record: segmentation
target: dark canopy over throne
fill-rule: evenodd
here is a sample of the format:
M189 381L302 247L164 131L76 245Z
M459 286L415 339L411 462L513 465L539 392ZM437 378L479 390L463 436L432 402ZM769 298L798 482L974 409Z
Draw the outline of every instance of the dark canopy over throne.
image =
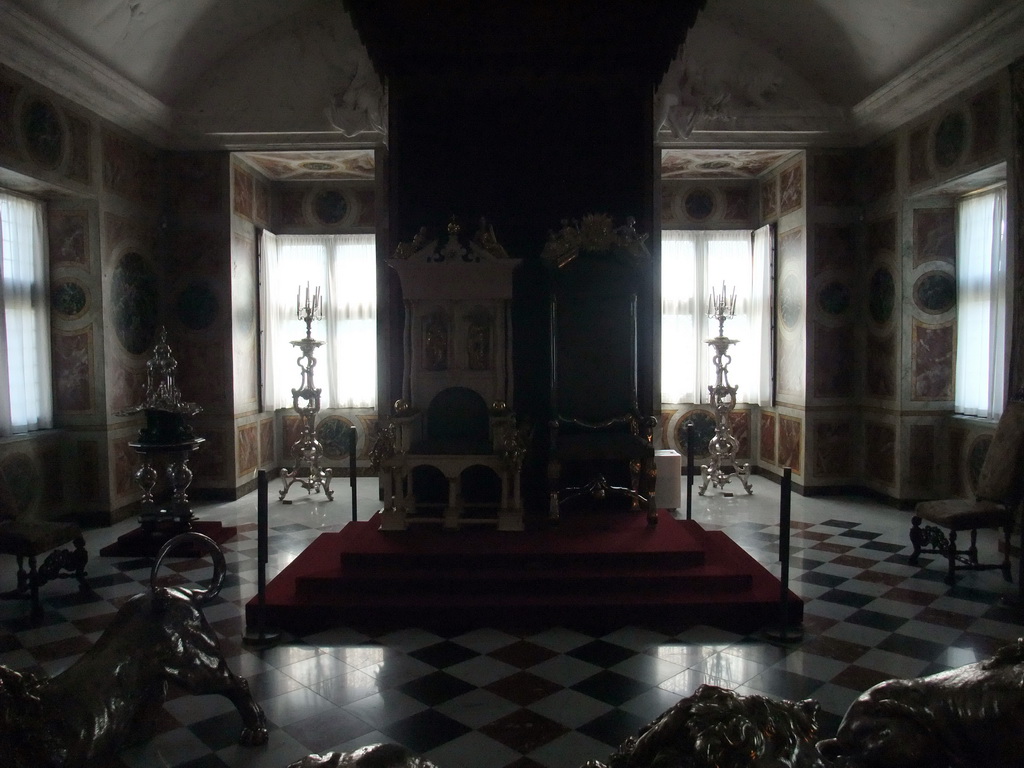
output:
M558 520L562 504L585 495L599 500L615 494L627 498L632 510L646 508L649 524L658 522L653 488L656 480L652 436L655 418L641 413L638 402L638 302L646 280L650 280L650 256L631 223L614 230L608 217L590 216L577 225L568 226L550 239L543 254L550 278L551 367L549 477L549 516Z

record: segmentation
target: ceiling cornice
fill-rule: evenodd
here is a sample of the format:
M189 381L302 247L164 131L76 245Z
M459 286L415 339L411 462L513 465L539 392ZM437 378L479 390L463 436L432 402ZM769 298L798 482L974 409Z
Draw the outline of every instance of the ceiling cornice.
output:
M1010 0L917 63L854 106L852 112L859 142L866 143L914 120L947 99L993 75L1024 54L1024 4L1018 0Z
M171 108L19 9L4 1L0 1L0 63L80 105L84 105L101 117L158 146L164 147L170 145L174 122Z

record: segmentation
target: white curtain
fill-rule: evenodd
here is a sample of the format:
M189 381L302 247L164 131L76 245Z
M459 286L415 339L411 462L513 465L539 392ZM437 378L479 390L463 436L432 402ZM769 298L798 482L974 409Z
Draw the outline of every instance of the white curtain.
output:
M707 318L708 300L712 290L721 294L724 285L729 297L736 291L735 317L728 319L724 327L725 336L739 341L730 348L729 383L738 387L737 402L757 401L760 346L754 342L751 320L753 289L751 239L749 231L693 231L667 230L662 232L662 400L666 403L696 403L708 401L708 386L715 383L715 370L712 361L713 352L705 340L718 335L718 323Z
M377 336L376 319L376 253L374 235L275 235L264 231L261 246L261 294L264 328L264 403L267 408L293 407L291 391L302 383L298 360L301 354L290 342L305 337L305 324L297 318L297 303L304 303L307 285L311 294L320 287L324 304L324 321L313 323L312 336L324 342L315 355L314 384L322 390L321 403L322 408L376 407Z
M746 350L755 367L755 379L752 383L752 401L761 406L772 406L772 345L771 330L772 253L773 247L771 226L767 225L760 228L753 233L751 315L751 331L750 342Z
M0 389L0 434L7 435L52 427L52 402L48 290L44 207L42 203L7 193L0 193L0 233L2 296L0 355L2 359Z
M1005 394L1006 264L1005 218L1006 188L1002 187L993 191L965 198L958 204L957 269L957 349L954 406L957 413L982 417L998 418L1003 409Z

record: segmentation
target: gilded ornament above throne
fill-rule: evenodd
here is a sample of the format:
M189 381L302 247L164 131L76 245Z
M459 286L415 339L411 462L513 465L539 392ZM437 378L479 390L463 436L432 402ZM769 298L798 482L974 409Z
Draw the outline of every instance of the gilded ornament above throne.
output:
M507 405L512 399L511 303L514 271L522 261L510 258L484 219L472 238L466 238L460 225L452 219L443 235L432 237L424 227L411 241L401 243L388 263L400 277L406 316L404 336L402 394L382 432L376 454L386 504L381 516L383 530L403 530L416 523L432 523L457 529L468 524L493 524L500 530L523 530L523 510L520 489L522 439L514 415Z

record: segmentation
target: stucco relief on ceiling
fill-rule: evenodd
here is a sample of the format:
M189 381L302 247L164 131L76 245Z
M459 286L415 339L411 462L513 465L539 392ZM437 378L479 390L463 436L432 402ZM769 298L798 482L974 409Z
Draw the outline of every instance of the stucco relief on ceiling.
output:
M317 151L249 152L243 153L243 157L271 180L373 180L375 171L374 153L372 149L357 150Z
M662 151L661 171L663 179L737 178L748 179L755 179L793 154L792 150L761 150L667 149Z

